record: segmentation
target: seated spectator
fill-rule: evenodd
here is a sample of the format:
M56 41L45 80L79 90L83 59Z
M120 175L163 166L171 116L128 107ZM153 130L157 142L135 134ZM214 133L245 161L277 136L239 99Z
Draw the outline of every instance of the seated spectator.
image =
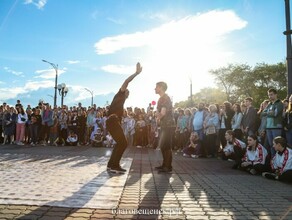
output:
M60 135L54 142L53 144L56 146L64 146L65 145L65 141L64 140Z
M95 147L102 147L104 138L103 137L103 131L102 133L101 129L97 129L93 131L90 138L92 146Z
M71 146L77 146L78 141L78 137L76 133L74 131L70 131L68 136L66 140L66 145Z
M187 157L198 158L200 155L201 157L201 148L202 146L201 141L197 132L192 132L190 136L189 141L187 145L183 150L183 156Z
M272 172L266 172L262 174L265 178L271 179L278 180L286 182L292 182L292 150L287 147L287 140L280 136L274 138L273 142L273 146L276 152L276 153L271 162L271 164Z
M116 143L110 134L108 133L106 136L105 141L104 139L103 145L106 147L114 147Z
M259 143L257 136L253 134L254 135L249 135L247 140L248 144L248 146L245 155L242 160L242 162L240 168L252 174L253 175L261 173L267 171L266 160L268 153L266 149Z
M230 130L227 130L225 134L226 142L227 140L227 145L223 148L223 152L222 159L227 160L227 159L231 159L235 161L235 163L232 167L233 169L237 169L241 163L241 160L245 152L246 144L238 139L237 140L234 136L234 132Z

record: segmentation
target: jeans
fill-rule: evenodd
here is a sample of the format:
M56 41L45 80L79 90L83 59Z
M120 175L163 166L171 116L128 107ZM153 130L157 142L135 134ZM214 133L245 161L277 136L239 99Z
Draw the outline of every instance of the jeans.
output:
M270 149L271 154L271 158L273 158L275 156L276 152L273 146L273 139L278 136L281 136L282 132L282 129L266 129L266 133L268 142L271 150Z

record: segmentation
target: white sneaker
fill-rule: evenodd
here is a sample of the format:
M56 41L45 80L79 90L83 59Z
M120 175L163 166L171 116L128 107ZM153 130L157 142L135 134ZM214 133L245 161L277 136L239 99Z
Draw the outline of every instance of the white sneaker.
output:
M193 155L192 153L191 157L194 158L199 158L199 156L197 155Z
M18 141L17 145L23 146L24 144L25 143L19 142Z
M136 146L136 148L142 148L142 146L138 146L140 145Z

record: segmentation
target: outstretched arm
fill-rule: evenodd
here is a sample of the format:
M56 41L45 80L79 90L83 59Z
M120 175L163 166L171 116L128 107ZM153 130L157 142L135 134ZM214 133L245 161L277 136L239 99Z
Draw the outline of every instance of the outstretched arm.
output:
M126 79L121 87L121 91L123 92L127 89L128 85L136 76L142 72L142 68L139 62L136 64L136 72L130 76Z

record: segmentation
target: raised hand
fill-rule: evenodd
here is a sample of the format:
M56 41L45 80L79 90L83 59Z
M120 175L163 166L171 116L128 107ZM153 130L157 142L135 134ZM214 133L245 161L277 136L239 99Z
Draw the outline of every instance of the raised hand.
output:
M142 72L142 68L140 63L138 62L136 65L136 73L138 74Z

